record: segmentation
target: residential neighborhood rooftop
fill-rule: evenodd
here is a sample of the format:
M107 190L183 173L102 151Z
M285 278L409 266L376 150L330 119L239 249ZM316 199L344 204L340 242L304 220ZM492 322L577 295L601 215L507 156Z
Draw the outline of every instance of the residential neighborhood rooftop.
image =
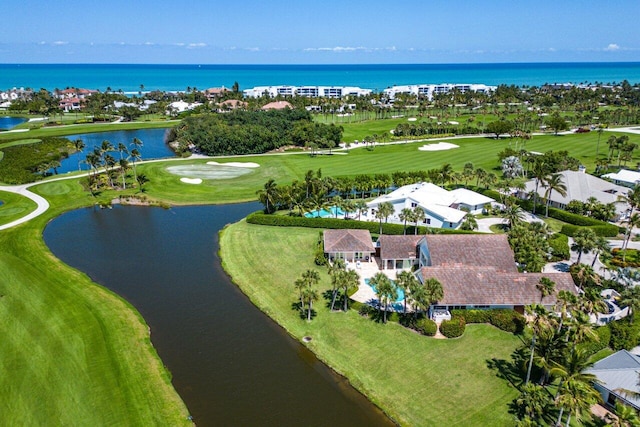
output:
M369 230L351 229L331 229L324 231L324 252L367 252L371 253L375 250Z

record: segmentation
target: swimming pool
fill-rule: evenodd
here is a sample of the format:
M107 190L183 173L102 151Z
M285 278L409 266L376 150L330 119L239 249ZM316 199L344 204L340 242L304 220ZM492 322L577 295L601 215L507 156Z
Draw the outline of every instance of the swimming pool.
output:
M398 297L395 302L404 302L405 295L403 289L400 288L396 286L396 290L398 295ZM365 279L365 284L370 287L377 296L377 292L374 286L369 283L370 281L369 279ZM395 282L392 280L391 282L395 285Z
M329 210L324 209L311 211L304 214L305 217L310 218L314 218L321 217L319 218L335 217L339 217L344 216L345 212L338 207L334 206L329 208Z

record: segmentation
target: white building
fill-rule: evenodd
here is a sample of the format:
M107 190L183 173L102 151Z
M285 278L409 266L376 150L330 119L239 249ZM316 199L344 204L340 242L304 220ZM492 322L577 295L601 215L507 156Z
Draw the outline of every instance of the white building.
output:
M391 100L393 100L397 94L403 93L418 96L425 96L429 99L432 99L434 94L444 94L456 89L462 92L472 91L482 93L488 93L496 90L497 86L489 86L482 84L418 84L414 85L409 85L393 86L384 90L383 93Z
M271 97L282 96L324 97L339 98L349 95L352 96L365 96L371 94L372 90L348 86L302 86L298 87L294 86L280 85L282 86L258 86L251 89L247 89L243 91L245 97L257 98L266 95Z
M388 218L388 222L403 223L399 216L400 212L405 208L413 209L418 206L424 211L425 215L422 225L438 228L458 228L467 213L461 208L466 208L472 213L480 213L485 206L495 201L490 198L466 189L460 189L449 191L430 183L423 182L418 184L407 185L399 188L388 194L380 196L368 203L367 219L371 221L375 220L375 214L380 204L384 202L390 202L394 208L394 213Z
M622 168L619 172L602 175L602 178L608 179L612 181L616 184L632 188L636 186L640 181L640 172L623 169Z

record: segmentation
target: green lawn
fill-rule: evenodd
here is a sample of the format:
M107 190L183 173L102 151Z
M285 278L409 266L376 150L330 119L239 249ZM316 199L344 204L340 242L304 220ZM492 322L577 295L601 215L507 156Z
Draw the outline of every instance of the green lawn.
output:
M89 197L74 180L41 185L34 189L49 198L52 208L47 214L18 227L0 232L0 319L3 337L0 341L0 365L2 369L0 380L0 425L188 425L188 411L170 383L170 377L150 342L148 327L135 309L121 298L94 283L85 275L63 264L52 255L42 240L42 231L47 222L64 211L90 203Z
M167 166L179 164L205 164L207 159L194 159L176 160L140 165L138 169L152 180L147 186L147 194L180 204L200 202L203 198L221 203L233 201L255 200L255 191L272 177L279 185L302 179L307 170L322 170L323 176L354 176L358 174L391 173L396 171L423 170L440 167L449 162L455 170L461 171L465 163L471 161L474 165L501 175L497 153L513 144L515 140L505 139L497 140L490 138L465 138L452 140L459 148L444 151L428 152L417 150L424 142L378 146L371 150L361 148L329 155L311 156L305 153L281 155L262 155L220 159L219 162L236 161L256 162L262 166L248 174L235 179L206 181L201 185L192 185L181 183L179 177L166 171ZM541 152L566 149L592 171L595 166L595 149L597 134L576 134L563 136L537 136L527 143L528 150ZM640 144L640 136L630 135L630 140ZM601 140L601 154L607 145ZM640 152L633 161L640 161Z
M24 216L36 209L36 204L32 200L20 195L3 191L0 191L0 200L3 204L0 204L0 225L7 224Z
M353 310L347 313L330 313L322 301L316 304L318 316L310 323L300 318L298 312L290 309L297 297L293 287L294 280L307 268L317 268L313 263L313 248L320 230L293 228L282 228L251 225L242 221L226 228L221 235L221 255L225 269L242 290L253 302L297 338L311 335L312 341L307 344L318 356L336 370L347 377L351 383L402 425L462 425L466 426L513 425L513 417L508 412L508 404L517 396L517 391L487 366L492 359L507 360L520 342L519 338L487 325L470 325L462 338L453 340L438 340L419 335L394 323L384 325L362 317ZM328 275L322 270L322 289L328 289ZM277 259L263 254L278 254Z

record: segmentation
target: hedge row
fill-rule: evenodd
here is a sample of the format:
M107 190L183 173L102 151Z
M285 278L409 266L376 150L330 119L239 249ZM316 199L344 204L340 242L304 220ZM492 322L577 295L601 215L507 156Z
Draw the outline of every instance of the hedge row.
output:
M577 231L578 231L582 228L588 228L594 231L597 236L608 237L616 237L620 232L619 227L613 224L590 226L583 227L583 226L568 224L562 225L561 232L563 234L573 237Z
M482 309L473 309L469 310L451 310L452 317L457 318L463 318L466 323L489 323L504 331L518 334L522 332L526 323L524 317L520 314L513 310L507 309L492 309L488 310Z
M310 218L295 216L266 214L261 211L257 211L246 217L247 223L272 226L289 226L313 228L336 229L366 229L373 233L379 233L380 229L379 223L375 222L329 218ZM400 235L404 233L404 228L402 224L383 223L382 228L383 234L394 235ZM476 234L476 232L470 231L447 229L437 229L437 232L443 234ZM424 234L428 231L433 231L433 228L418 226L418 234ZM414 226L407 226L407 234L414 234Z
M548 243L552 251L553 261L568 260L570 259L570 250L568 242L568 236L562 233L555 233L548 238Z
M456 338L462 336L465 330L466 325L465 321L463 317L452 317L452 320L443 320L440 325L440 331L445 337L450 338Z

